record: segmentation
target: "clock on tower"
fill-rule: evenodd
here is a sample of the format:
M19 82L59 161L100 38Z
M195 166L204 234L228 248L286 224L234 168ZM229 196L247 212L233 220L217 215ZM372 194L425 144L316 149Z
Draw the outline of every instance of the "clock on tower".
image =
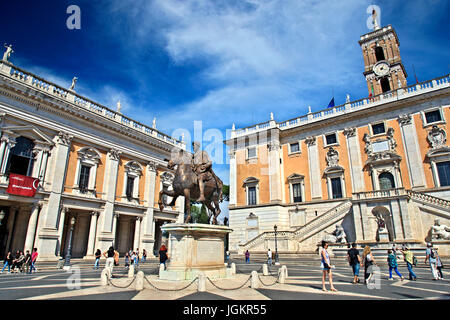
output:
M407 86L406 80L407 75L401 59L399 47L399 41L396 33L392 26L389 25L384 27L376 27L373 31L361 36L359 41L363 54L365 68L363 73L366 79L368 85L369 95L376 95L403 87Z

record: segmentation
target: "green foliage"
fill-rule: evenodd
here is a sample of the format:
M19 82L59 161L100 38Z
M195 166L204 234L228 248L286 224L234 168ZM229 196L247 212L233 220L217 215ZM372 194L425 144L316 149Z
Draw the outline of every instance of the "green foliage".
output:
M206 206L202 204L201 208L199 205L191 204L191 214L192 222L195 223L205 224L209 224L209 219L208 212Z
M223 201L229 201L229 185L223 185L222 188L223 197Z

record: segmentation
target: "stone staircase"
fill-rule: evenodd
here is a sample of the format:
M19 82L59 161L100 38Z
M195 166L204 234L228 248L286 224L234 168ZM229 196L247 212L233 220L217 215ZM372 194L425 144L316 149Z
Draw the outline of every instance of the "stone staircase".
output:
M413 201L422 209L429 212L436 213L441 216L447 219L450 219L450 201L420 192L409 190L406 191L412 201Z
M325 229L340 220L348 213L352 206L352 202L348 200L339 204L318 217L310 221L306 224L292 231L281 231L277 232L277 236L286 238L293 241L301 242L315 234ZM268 239L272 239L276 236L274 231L269 232L264 232L239 247L239 252L242 253L263 243Z

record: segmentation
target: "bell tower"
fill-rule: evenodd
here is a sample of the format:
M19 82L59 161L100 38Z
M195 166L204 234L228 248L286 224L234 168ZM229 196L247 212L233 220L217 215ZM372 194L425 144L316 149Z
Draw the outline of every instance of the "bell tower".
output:
M399 41L396 33L392 26L379 27L376 21L376 14L374 10L372 14L374 25L373 31L361 36L359 42L362 50L364 62L364 75L366 79L368 87L369 95L372 96L407 86L406 79L407 75L401 59L399 47Z

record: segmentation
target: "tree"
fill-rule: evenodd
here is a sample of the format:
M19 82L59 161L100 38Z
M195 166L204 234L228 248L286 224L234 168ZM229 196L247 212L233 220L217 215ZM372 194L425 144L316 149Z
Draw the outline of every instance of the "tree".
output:
M223 185L222 187L223 201L229 201L229 185Z

